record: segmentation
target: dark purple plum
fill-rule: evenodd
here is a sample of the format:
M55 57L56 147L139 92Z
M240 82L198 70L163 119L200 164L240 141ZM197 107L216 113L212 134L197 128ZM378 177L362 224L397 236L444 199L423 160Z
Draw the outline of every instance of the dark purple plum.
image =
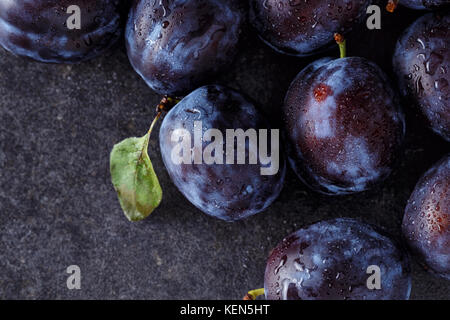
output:
M129 16L126 31L126 41L129 59L135 70L153 90L161 94L184 95L203 84L231 63L236 55L242 26L244 20L242 8L238 1L204 0L193 1L181 0L167 0L163 1L145 0L139 0L134 3Z
M83 0L62 0L58 1L30 0L0 0L0 45L14 54L27 57L41 62L52 63L75 63L87 60L98 56L115 44L122 34L122 22L121 17L122 3L118 0L101 0L97 1ZM67 20L73 13L67 13L68 7L76 4L80 9L81 29L68 29Z
M285 173L285 161L282 151L268 141L269 152L279 152L278 164L275 157L271 164L264 163L258 155L254 165L249 162L250 146L249 139L231 144L226 144L226 130L241 129L245 132L249 129L270 129L269 123L257 110L253 104L236 91L220 86L212 85L199 88L187 96L180 102L166 115L160 130L160 147L163 160L171 179L185 197L194 205L206 214L228 221L233 221L245 218L262 211L270 205L277 197L282 189ZM179 164L173 161L173 153L185 155L175 147L180 141L178 137L172 138L175 133L182 137L179 130L186 130L190 135L192 140L188 148L194 147L194 130L207 135L210 129L218 129L223 136L222 144L216 137L209 139L216 143L224 150L223 154L212 152L219 160L210 164L204 159L197 164L193 164L195 157L195 151L189 151L188 157L192 162ZM236 156L239 144L243 147L245 159L244 164L238 164ZM228 146L234 153L234 164L227 164L226 157L229 152L224 152ZM261 167L270 167L272 164L274 169L273 174L269 175L261 175ZM200 141L202 150L206 150L206 146L211 144L206 137Z
M450 154L432 167L420 180L416 186L407 204L403 221L402 228L404 236L408 244L421 263L428 269L437 274L445 278L450 280Z
M333 44L333 35L338 32L344 35L359 27L366 15L366 11L372 0L336 0L332 1L320 0L292 0L288 1L270 0L250 0L250 21L260 36L266 43L279 52L300 56L312 55L325 49Z
M341 218L332 220L320 222L299 230L285 238L272 252L268 260L265 272L265 282L264 286L266 299L271 300L363 300L394 299L398 300L409 299L411 284L409 260L407 255L399 245L377 228L352 219ZM370 278L374 271L369 266L379 266L381 289L368 288L367 282L372 283Z
M420 10L429 9L436 9L441 7L450 5L450 1L448 0L400 0L400 4L401 4L412 9Z
M311 64L301 71L291 85L286 96L283 111L283 118L290 162L297 175L312 189L322 193L334 195L364 191L389 176L393 168L404 138L405 127L404 118L395 92L386 76L378 66L366 59L357 57L336 59L324 58Z
M433 131L450 141L450 64L450 15L440 16L434 13L430 13L423 16L413 23L403 34L398 41L393 60L393 64L399 83L402 95L412 104L417 106L424 115Z

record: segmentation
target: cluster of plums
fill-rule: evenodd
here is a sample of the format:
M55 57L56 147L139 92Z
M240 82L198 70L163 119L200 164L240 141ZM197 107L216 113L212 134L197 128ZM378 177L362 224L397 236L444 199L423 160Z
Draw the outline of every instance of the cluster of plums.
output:
M115 44L124 31L127 51L132 66L153 90L164 95L185 96L165 117L160 130L160 144L163 160L173 182L188 200L203 212L227 221L235 221L263 211L276 199L282 188L288 161L300 179L314 191L330 195L342 195L364 191L385 180L391 173L399 156L405 134L405 118L400 105L401 99L418 107L432 130L450 142L449 65L449 17L446 10L447 0L404 0L399 2L413 9L437 9L424 15L411 25L398 40L393 66L398 78L400 95L380 68L369 60L359 57L323 58L308 65L292 82L282 108L284 149L280 151L278 174L267 176L260 175L261 159L255 164L174 164L170 157L175 143L170 137L175 130L184 129L194 135L196 121L202 121L202 130L217 129L224 132L228 129L269 129L268 122L251 101L240 93L223 86L208 84L232 62L238 50L241 33L248 20L263 41L279 52L302 57L325 51L334 45L334 33L345 35L362 26L370 0L363 0L248 0L136 0L130 7L126 1L112 0L88 1L0 0L0 45L12 53L48 63L75 63L96 57ZM271 252L265 274L265 296L269 299L408 299L411 285L408 257L403 248L378 228L355 220L343 218L316 223L287 237ZM450 159L448 155L428 171L418 183L407 205L402 227L404 237L411 250L428 269L450 280ZM383 276L381 290L367 290L367 268L371 265L378 266ZM81 29L69 29L66 23L68 5L78 5L81 10Z

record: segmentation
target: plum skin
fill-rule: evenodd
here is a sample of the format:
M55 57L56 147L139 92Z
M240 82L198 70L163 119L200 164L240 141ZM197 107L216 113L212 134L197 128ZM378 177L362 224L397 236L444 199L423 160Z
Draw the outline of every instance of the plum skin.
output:
M130 12L126 29L126 44L129 59L134 69L154 91L163 94L181 96L207 82L209 78L217 74L232 62L237 52L241 30L244 20L244 11L239 1L201 0L196 1L178 0L165 1L163 6L158 1L148 0L138 0L134 4Z
M322 51L333 44L333 37L334 33L348 34L353 28L361 23L366 15L366 9L372 2L368 0L362 0L347 2L340 0L331 3L325 0L318 0L306 2L302 0L292 1L266 0L250 0L250 22L257 31L261 39L275 50L282 53L299 56L308 56Z
M285 137L289 161L292 167L302 181L312 189L318 192L331 195L347 194L364 191L379 183L388 177L395 166L397 157L402 148L405 131L405 122L398 98L385 74L374 64L366 59L357 57L339 59L323 58L311 64L301 71L291 85L286 96L283 111L283 121L285 125Z
M123 3L119 0L103 0L97 1L81 0L71 1L67 0L55 1L46 1L42 0L24 1L13 0L7 1L1 0L0 5L0 44L7 50L14 54L47 63L64 63L68 64L82 62L96 57L102 54L116 43L122 35L122 17ZM69 30L65 24L70 15L66 11L70 5L78 5L81 10L81 29Z
M249 146L246 144L246 164L224 164L205 164L176 164L172 162L171 153L176 143L171 141L171 137L174 130L183 128L189 131L193 140L194 134L194 121L202 121L203 134L207 129L219 129L225 138L226 129L264 129L270 129L270 125L250 101L239 93L226 87L215 85L210 85L199 88L187 96L173 108L169 112L165 117L160 129L160 148L164 164L172 180L179 190L192 204L205 213L214 217L230 222L246 218L264 210L275 200L281 191L285 177L286 165L282 150L280 150L279 169L276 175L262 176L260 170L261 164L249 164L248 157ZM203 140L203 149L210 143Z
M450 280L450 155L448 155L441 160L429 169L419 181L409 199L406 207L402 225L402 231L407 243L421 264L434 273L446 279Z
M430 9L434 9L445 6L450 4L449 0L400 0L400 3L405 6L409 8L419 10Z
M450 15L441 16L430 13L419 18L408 28L398 40L393 60L393 65L403 97L418 107L427 120L429 125L433 131L441 136L446 140L450 142L450 73L449 69L450 57L450 39L449 35L450 23Z
M317 223L295 232L284 239L272 252L269 257L265 272L265 294L267 300L329 300L396 299L409 299L411 283L409 260L406 252L394 241L376 227L348 218L339 218ZM367 274L367 268L373 265L379 266L381 273L381 290L369 290L366 282L372 273Z

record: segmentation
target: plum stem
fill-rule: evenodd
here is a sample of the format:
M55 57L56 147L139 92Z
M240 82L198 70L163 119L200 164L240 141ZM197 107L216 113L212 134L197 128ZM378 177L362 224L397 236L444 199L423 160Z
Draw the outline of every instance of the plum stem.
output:
M168 96L164 96L161 100L159 104L157 105L156 110L157 112L162 111L167 111L181 101L180 100L180 99Z
M340 52L340 58L346 58L347 55L346 50L346 40L343 35L339 34L340 33L335 33L334 36L334 38L336 42L339 46Z
M399 0L389 0L386 6L386 10L391 13L393 13L397 7Z
M265 291L264 288L259 288L261 289L257 289L249 291L243 299L244 300L256 300L257 297L263 295L264 295Z

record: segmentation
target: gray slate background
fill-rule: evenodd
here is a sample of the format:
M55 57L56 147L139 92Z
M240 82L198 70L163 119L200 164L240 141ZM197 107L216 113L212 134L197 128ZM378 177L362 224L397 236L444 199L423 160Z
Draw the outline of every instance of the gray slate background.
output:
M154 108L160 97L151 91L131 68L122 44L104 56L87 63L73 66L40 64L15 57L0 48L0 299L240 299L248 290L263 286L263 275L267 256L272 248L285 236L299 228L318 220L341 216L356 217L384 227L398 237L404 206L415 184L424 171L450 150L448 145L424 128L421 119L413 111L408 111L408 131L405 152L398 169L388 181L377 189L357 195L333 198L318 195L307 190L289 170L283 194L268 210L247 220L229 224L204 215L190 204L172 184L162 163L156 133L151 141L150 154L164 192L163 204L146 220L138 223L129 223L122 213L110 181L109 170L109 152L113 145L126 137L143 135L154 116ZM281 56L263 45L253 34L246 34L240 54L234 66L216 80L242 91L252 97L277 125L279 109L288 85L302 67L318 57L303 59ZM365 32L350 39L349 54L365 56L374 60L390 74L390 61L396 36L420 14L400 8L396 17L384 15L382 31ZM450 282L429 275L414 261L412 299L450 299ZM82 290L67 291L65 269L72 264L80 265L82 272Z

